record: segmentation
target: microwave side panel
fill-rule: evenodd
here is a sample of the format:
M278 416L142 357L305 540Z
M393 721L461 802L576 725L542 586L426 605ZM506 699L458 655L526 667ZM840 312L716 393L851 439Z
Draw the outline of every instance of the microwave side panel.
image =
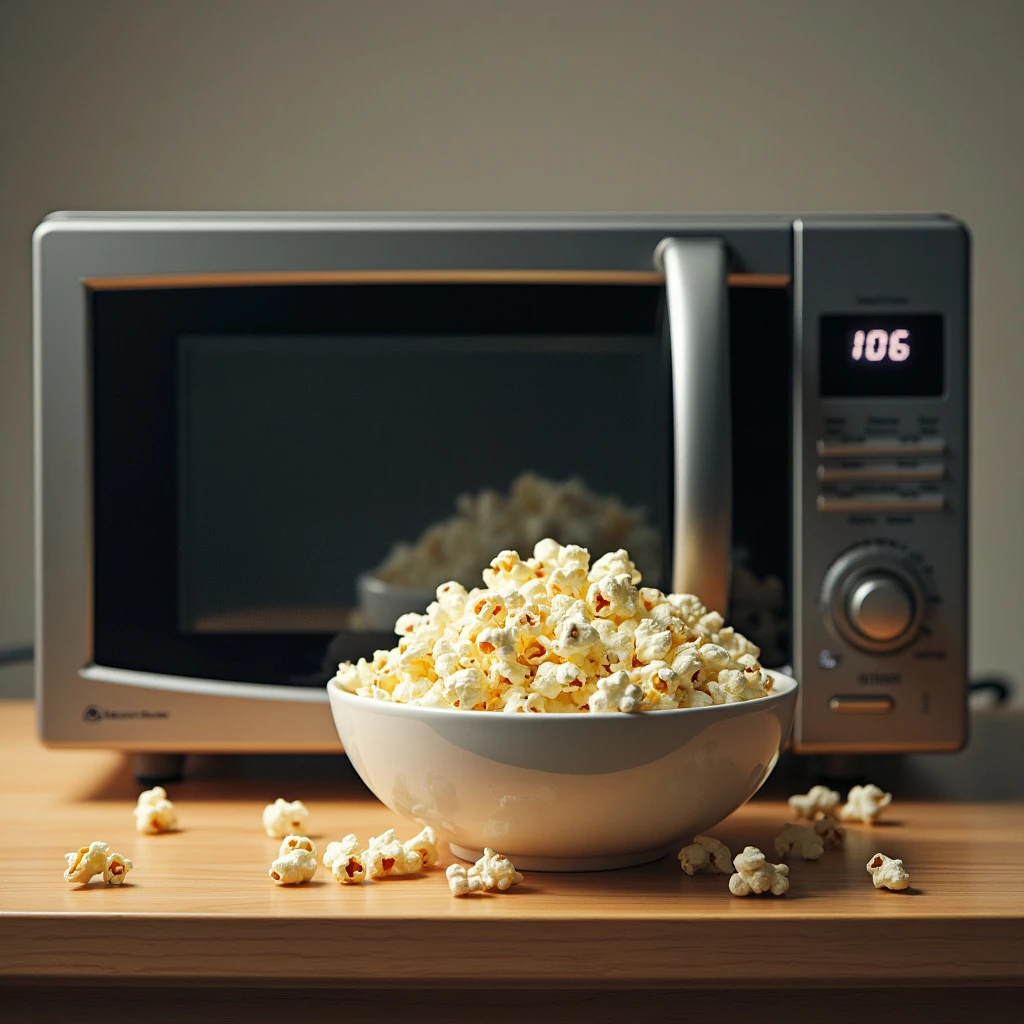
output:
M898 224L807 218L795 231L798 392L794 437L795 667L802 686L793 744L798 752L881 752L957 750L966 742L968 534L969 238L963 225L943 217Z

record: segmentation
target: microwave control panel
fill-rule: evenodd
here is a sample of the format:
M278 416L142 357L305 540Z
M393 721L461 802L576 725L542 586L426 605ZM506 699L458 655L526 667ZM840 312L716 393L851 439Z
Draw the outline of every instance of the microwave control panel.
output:
M969 240L962 226L951 220L856 226L824 219L797 222L795 233L796 364L799 368L794 432L795 670L802 687L793 745L802 751L954 750L963 745L966 730L967 626Z

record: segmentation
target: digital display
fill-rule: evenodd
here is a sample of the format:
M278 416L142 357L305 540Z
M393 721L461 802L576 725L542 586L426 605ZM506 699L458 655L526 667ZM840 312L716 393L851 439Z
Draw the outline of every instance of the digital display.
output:
M943 316L939 314L911 314L902 316L826 315L820 319L820 393L827 397L923 397L940 395L944 390L944 341Z

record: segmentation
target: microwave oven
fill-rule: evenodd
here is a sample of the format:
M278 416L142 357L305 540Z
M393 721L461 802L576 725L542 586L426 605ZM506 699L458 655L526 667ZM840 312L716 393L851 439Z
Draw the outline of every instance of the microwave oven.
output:
M33 235L39 732L47 744L114 747L139 752L339 750L323 686L339 663L392 645L395 614L423 608L434 585L451 577L473 586L490 556L546 537L589 546L594 557L623 545L635 556L649 584L696 595L759 644L765 665L789 666L801 685L792 748L808 753L955 750L965 742L967 629L969 237L962 223L941 215L429 215L62 213L47 217Z

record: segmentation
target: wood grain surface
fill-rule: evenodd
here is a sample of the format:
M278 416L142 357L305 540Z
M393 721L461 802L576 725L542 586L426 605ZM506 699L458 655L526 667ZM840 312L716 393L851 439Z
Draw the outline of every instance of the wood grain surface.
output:
M322 868L307 887L277 888L266 875L279 843L262 833L262 806L279 796L305 801L311 812L309 833L320 847L350 831L364 839L393 825L403 838L418 828L400 821L365 789L342 756L197 758L190 778L167 788L179 811L180 831L152 837L135 832L132 811L138 791L125 755L105 751L47 750L35 740L32 705L0 702L0 778L4 840L0 881L0 978L9 983L128 981L207 984L470 988L498 984L513 969L520 988L643 989L804 986L1024 985L1023 805L970 805L900 802L898 792L885 825L851 826L845 850L827 852L819 862L791 861L791 890L785 897L731 897L725 875L685 876L673 857L640 868L581 874L532 873L510 892L453 899L442 870L452 859L444 848L440 866L413 877L342 887ZM63 882L64 853L99 838L133 860L135 867L122 889ZM735 851L748 843L770 851L772 837L791 816L782 801L754 800L712 831ZM913 878L912 891L875 891L864 864L877 851L903 858Z

